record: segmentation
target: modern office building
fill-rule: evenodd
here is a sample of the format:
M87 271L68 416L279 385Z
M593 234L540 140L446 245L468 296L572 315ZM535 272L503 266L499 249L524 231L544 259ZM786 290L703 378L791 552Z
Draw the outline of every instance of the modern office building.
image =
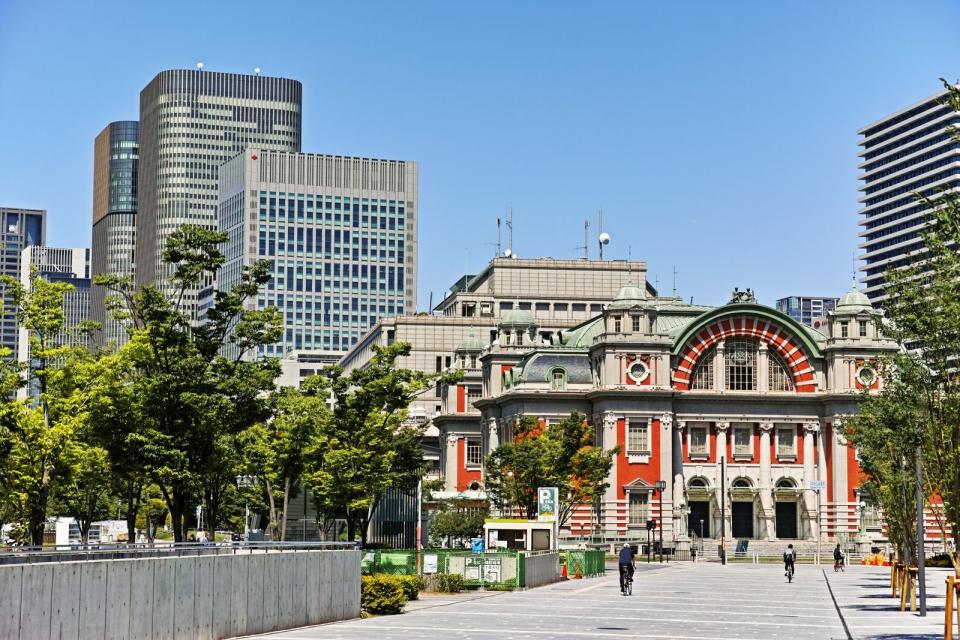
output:
M91 250L86 248L57 248L38 245L32 245L22 250L20 280L23 286L29 289L31 285L31 275L35 270L38 277L51 282L62 282L70 285L74 288L65 294L63 302L64 318L64 326L59 335L54 338L54 345L87 345L87 335L77 329L90 318L91 287L90 264ZM20 327L20 334L18 340L18 359L22 362L28 361L29 357L28 331Z
M418 180L417 162L284 152L252 147L227 162L220 170L220 229L229 236L225 249L226 260L218 277L218 288L225 290L240 281L243 269L259 260L270 260L273 277L256 299L257 309L275 305L284 315L284 333L276 344L263 346L255 356L282 356L307 351L313 364L332 363L349 350L380 318L413 313L416 309ZM210 304L207 295L200 305Z
M93 225L91 255L91 276L106 275L134 277L135 219L137 208L137 179L139 152L139 124L136 120L109 123L97 136L94 145ZM127 339L127 333L122 323L114 319L104 303L108 293L103 287L94 286L90 293L90 318L100 324L102 328L93 338L98 346L110 345L121 346Z
M24 248L45 244L46 220L46 211L42 210L4 207L0 207L0 241L2 241L2 254L3 259L0 263L0 276L6 275L17 279L21 278L21 261ZM0 348L10 349L9 357L17 358L19 334L15 307L6 286L0 281L0 300L4 304L0 309Z
M201 69L161 71L143 90L140 97L140 158L138 171L135 266L137 285L156 284L165 290L173 269L162 260L167 237L186 223L217 227L218 170L222 164L248 147L272 150L298 152L301 146L301 116L302 88L300 82L283 78L205 71ZM186 306L195 316L197 292L188 292Z
M885 275L886 269L912 264L924 250L920 232L929 221L925 205L918 203L915 194L933 195L940 189L960 189L960 143L951 136L948 127L960 125L960 113L941 103L944 91L913 104L860 129L861 185L861 241L862 278L866 293L875 305L884 299Z
M785 314L807 326L812 326L815 319L824 318L834 310L839 298L831 297L790 296L785 298L777 299L775 307L778 311Z

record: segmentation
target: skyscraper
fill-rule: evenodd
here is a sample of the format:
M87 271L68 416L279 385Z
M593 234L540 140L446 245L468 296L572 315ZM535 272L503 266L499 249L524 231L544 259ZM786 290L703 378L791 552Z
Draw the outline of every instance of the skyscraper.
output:
M0 275L10 276L20 279L22 252L26 247L45 244L46 210L0 207L0 240L3 259L0 263ZM11 352L10 357L16 358L18 351L18 329L15 306L6 286L0 281L0 299L3 303L3 311L0 311L0 348L9 348Z
M89 320L91 286L90 271L90 249L82 248L56 248L37 245L32 245L22 250L20 281L23 286L29 289L31 285L31 275L35 269L38 277L51 282L59 282L71 285L73 290L65 293L63 299L64 325L58 335L53 338L53 345L87 346L86 334L78 330L81 324ZM21 362L28 362L30 358L30 347L28 331L21 327L19 331L17 358ZM18 392L19 397L37 393L39 389L23 387Z
M418 169L416 162L270 151L251 147L223 166L220 173L220 229L228 234L226 261L218 278L218 287L225 290L239 281L244 267L263 259L272 261L273 277L258 296L256 307L278 306L284 316L284 333L278 343L262 347L258 355L281 356L292 351L309 351L331 363L348 350L379 318L413 313L416 308Z
M784 298L778 299L775 306L777 310L791 317L807 326L813 326L813 320L817 318L824 318L834 310L839 298L831 297L791 296Z
M290 79L199 70L164 70L141 91L140 110L140 161L138 175L138 212L136 218L135 274L137 285L156 284L163 288L173 270L161 260L167 238L184 224L198 224L216 228L217 221L218 172L221 164L251 145L265 150L300 151L302 84ZM190 292L186 306L195 312L197 292Z
M134 272L135 219L137 208L137 180L139 149L139 123L135 121L121 121L108 124L95 139L94 154L93 227L91 255L91 275L114 275L132 277ZM112 318L104 303L108 291L95 285L90 292L90 318L100 323L103 329L94 336L98 345L113 344L118 346L126 342L127 334L122 324Z
M953 139L947 128L960 125L960 114L941 102L944 91L913 104L860 129L860 158L862 203L860 224L863 228L859 235L863 240L859 246L864 252L859 256L864 262L861 281L866 284L865 292L874 304L884 300L885 273L887 269L914 263L923 250L923 241L919 234L928 221L926 206L916 201L915 192L932 195L941 188L960 189L960 142Z

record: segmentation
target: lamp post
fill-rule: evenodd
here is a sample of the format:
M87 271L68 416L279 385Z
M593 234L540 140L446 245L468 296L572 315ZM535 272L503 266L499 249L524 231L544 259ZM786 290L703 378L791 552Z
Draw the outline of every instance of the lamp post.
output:
M700 524L700 550L702 553L703 549L703 529L704 521L705 520L701 519L699 520Z
M666 487L666 482L662 480L658 480L654 485L658 492L658 500L659 514L658 518L659 522L659 562L663 563L663 513L662 508L663 500L662 502L663 492Z

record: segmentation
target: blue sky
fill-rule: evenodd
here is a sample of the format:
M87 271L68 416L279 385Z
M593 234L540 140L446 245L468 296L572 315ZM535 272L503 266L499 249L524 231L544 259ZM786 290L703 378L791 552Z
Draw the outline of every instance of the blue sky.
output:
M0 5L0 107L4 152L0 157L0 204L49 210L49 245L90 246L93 137L111 120L138 118L139 91L159 70L205 64L207 69L288 76L304 82L304 151L411 159L420 161L420 306L425 308L431 290L437 301L459 273L478 271L494 253L497 217L514 207L514 250L521 256L577 257L584 218L590 218L594 237L596 209L603 206L606 230L614 237L606 257L644 259L662 290L669 290L675 265L681 294L700 303L723 303L734 286L753 287L765 304L789 294L839 295L849 287L852 255L857 243L857 128L939 90L938 77L960 78L960 5L954 2L691 2L683 3L437 2L48 2L1 0Z

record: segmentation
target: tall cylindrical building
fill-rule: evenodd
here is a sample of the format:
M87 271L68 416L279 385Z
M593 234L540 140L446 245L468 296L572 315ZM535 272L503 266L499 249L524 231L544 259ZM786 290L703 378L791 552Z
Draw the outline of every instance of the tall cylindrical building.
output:
M267 150L299 152L301 147L302 86L298 81L282 78L198 70L170 70L159 73L140 93L140 162L138 184L139 207L136 222L136 281L138 286L154 284L167 291L172 268L163 262L163 253L168 236L185 224L197 224L217 228L218 171L222 164L249 146ZM197 290L186 295L185 306L196 316Z
M137 182L139 151L139 123L135 121L120 121L108 124L95 139L94 152L93 225L91 251L91 277L102 274L132 277L134 265L135 223L137 208ZM126 342L127 334L122 322L113 319L105 304L107 292L103 287L92 286L90 296L90 318L100 323L103 329L95 335L95 342L100 346L111 344L118 346Z

